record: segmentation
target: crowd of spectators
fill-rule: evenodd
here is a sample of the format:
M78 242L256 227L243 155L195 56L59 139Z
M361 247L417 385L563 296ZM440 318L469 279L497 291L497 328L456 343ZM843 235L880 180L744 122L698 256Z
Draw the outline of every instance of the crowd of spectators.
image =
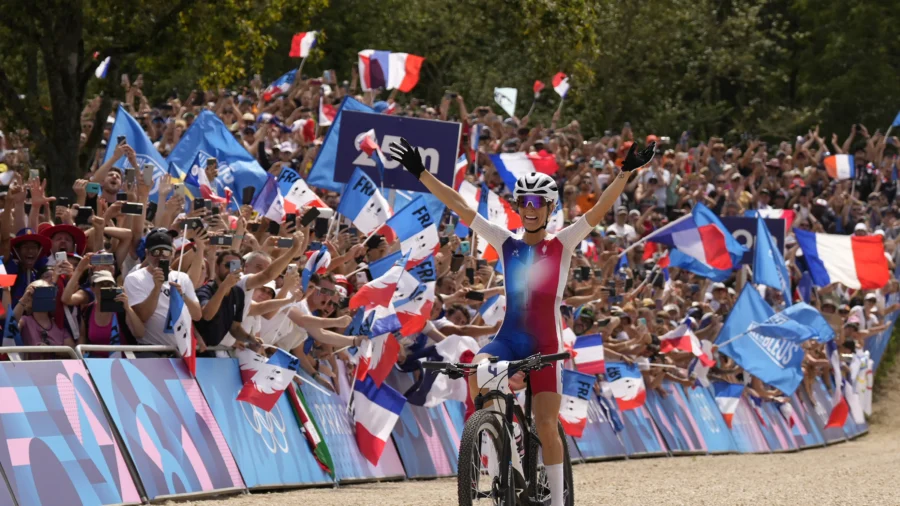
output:
M657 156L633 178L607 219L585 239L573 260L561 315L575 335L602 333L608 357L640 364L649 389L667 379L693 385L689 353L659 354L659 338L688 317L717 362L709 377L747 384L759 397L777 397L780 393L745 374L734 362L711 346L748 278L746 266L721 283L672 267L667 281L656 263L666 252L640 243L620 262L619 253L702 203L721 216L744 216L747 210L793 210L792 227L826 233L881 236L893 273L899 233L897 160L899 140L854 124L842 143L836 134L826 141L817 130L775 144L749 137L729 142L717 137L698 139L689 132L641 132L630 125L587 138L576 119L565 123L559 110L546 127L529 118L502 117L488 104L469 110L462 95L449 92L436 107L393 94L380 101L374 92L356 92L357 77L339 84L330 72L327 79L298 79L287 93L266 102L259 78L238 90L196 91L152 105L142 92L143 77L127 82L123 106L138 120L163 157L171 152L202 109L213 111L264 169L276 176L287 166L306 176L328 127L316 127L321 99L336 106L345 95L355 96L381 113L462 122L461 150L471 159L466 178L486 185L512 204L511 193L492 166L489 154L524 151L555 159L565 224L592 207L631 145L657 143ZM0 222L0 248L7 274L16 280L3 294L8 327L17 324L24 345L126 344L175 346L165 328L171 289L180 293L195 325L200 355L216 353L206 348L269 345L293 352L320 384L339 389L337 361L353 362L348 350L364 338L344 335L351 318L347 300L367 280L365 266L400 248L376 234L363 241L352 225L342 225L323 238L298 223L280 223L275 230L251 208L191 202L171 191L172 183L162 178L157 208L148 205L151 186L146 184L133 148L109 137L115 118L94 124L100 97L88 103L82 115L82 142L97 127L105 131L91 166L68 191L48 196L27 131L0 132L0 178L6 185ZM503 292L503 277L491 263L469 254L455 271L450 260L470 238L454 236L451 218L443 217L441 235L448 237L437 256L439 275L432 318L421 335L401 340L400 368L416 371L415 358L432 356L434 344L451 335L469 336L484 344L501 324L486 325L477 311L481 303L465 296L470 291L484 292L486 299ZM885 328L885 316L898 308L885 301L899 286L894 276L881 290L856 291L837 285L812 290L812 301L830 321L846 354ZM299 278L310 241L324 242L333 257L327 273L314 275L305 291ZM829 152L854 154L856 179L836 182L827 176L821 161ZM829 379L829 365L822 344L806 342L805 375ZM788 229L784 249L793 288L800 282L797 241ZM776 310L784 307L781 291L768 289L764 298ZM317 190L325 203L336 209L340 194ZM124 157L138 170L130 175L113 164ZM217 161L206 166L208 180L217 180ZM480 130L475 157L468 134ZM202 228L184 228L191 218L202 219ZM125 203L145 204L133 215ZM293 239L290 246L279 247L278 237ZM223 235L233 238L229 246L220 245ZM113 156L103 164L105 150L113 150Z

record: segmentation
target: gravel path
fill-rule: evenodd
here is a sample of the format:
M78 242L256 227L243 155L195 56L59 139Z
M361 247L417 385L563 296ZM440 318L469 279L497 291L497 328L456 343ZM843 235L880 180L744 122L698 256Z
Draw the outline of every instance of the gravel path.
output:
M580 505L643 505L661 502L673 505L848 505L883 505L900 504L900 488L892 476L900 467L900 370L896 372L880 387L869 434L853 441L825 448L789 454L708 456L650 459L583 464L574 467L576 502ZM456 504L456 480L450 479L353 485L334 489L312 489L270 494L258 494L200 501L177 503L201 506L273 506L278 505L345 506L362 505L395 506L403 505L444 506Z

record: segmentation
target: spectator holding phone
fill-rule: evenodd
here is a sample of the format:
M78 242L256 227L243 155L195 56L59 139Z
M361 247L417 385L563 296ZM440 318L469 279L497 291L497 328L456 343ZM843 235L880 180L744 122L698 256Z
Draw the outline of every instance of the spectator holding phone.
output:
M232 251L220 251L216 256L214 271L215 277L197 290L197 294L202 310L202 318L195 322L196 329L207 345L212 346L219 345L225 336L230 333L237 340L244 344L251 344L255 339L240 327L244 317L245 297L245 289L237 285L242 279L242 259L238 254Z
M31 228L24 228L17 233L15 238L10 240L10 248L13 254L8 258L4 260L4 267L7 274L17 276L14 284L11 288L11 305L15 307L29 285L38 278L46 268L51 245L50 240L45 237L35 233Z
M77 344L106 345L136 344L137 340L143 337L144 331L144 325L129 303L127 296L122 289L118 288L112 274L106 270L98 270L91 277L91 291L98 296L83 308L81 330ZM90 355L95 358L104 358L109 356L108 352L94 352ZM110 300L116 304L108 305L106 294L114 295Z
M26 289L15 311L14 317L18 320L22 341L25 346L68 346L74 348L75 342L68 331L57 325L52 313L55 306L53 293L48 297L36 297L35 294L48 293L55 287L50 283L43 280L37 280L30 284ZM29 357L33 360L43 360L57 358L52 354L34 354Z

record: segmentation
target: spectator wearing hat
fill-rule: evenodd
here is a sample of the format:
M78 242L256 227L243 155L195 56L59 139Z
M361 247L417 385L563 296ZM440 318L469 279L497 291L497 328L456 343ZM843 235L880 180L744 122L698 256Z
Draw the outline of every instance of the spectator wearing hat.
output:
M81 315L81 327L77 341L78 344L103 345L137 344L137 340L143 336L145 326L129 303L127 296L123 291L116 296L114 300L122 304L123 310L115 312L104 312L98 302L101 290L118 287L112 273L106 270L98 270L91 277L91 292L97 295L94 300L83 307ZM95 358L104 358L109 356L108 352L93 352L89 355Z
M160 261L169 262L174 254L173 233L162 227L149 232L145 242L146 254L146 266L132 272L126 276L124 284L125 293L138 317L145 327L144 336L137 341L141 344L174 346L178 344L171 341L173 334L165 334L165 329L169 308L171 290L178 290L182 297L193 321L199 321L202 316L202 309L189 276L185 273L175 270L175 265L170 265L167 277L160 266ZM200 339L199 343L201 348L206 348Z
M3 263L7 274L17 276L14 284L11 288L11 304L14 308L29 285L40 277L41 273L46 269L48 256L51 248L51 242L47 237L37 234L30 228L24 228L18 232L14 238L10 240L10 246L12 253Z
M627 223L628 213L628 209L623 206L619 206L616 210L615 223L607 227L607 234L611 231L618 237L625 238L628 242L632 242L638 240L638 235L634 227Z

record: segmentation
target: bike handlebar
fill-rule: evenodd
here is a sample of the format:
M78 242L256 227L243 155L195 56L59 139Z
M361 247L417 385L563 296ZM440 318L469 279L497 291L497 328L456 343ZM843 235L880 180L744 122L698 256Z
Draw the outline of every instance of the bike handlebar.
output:
M527 372L542 368L554 362L570 358L570 353L566 351L558 353L545 355L536 354L521 360L508 362L508 371L523 371ZM479 364L469 363L433 362L426 361L421 363L423 368L443 372L477 369Z

